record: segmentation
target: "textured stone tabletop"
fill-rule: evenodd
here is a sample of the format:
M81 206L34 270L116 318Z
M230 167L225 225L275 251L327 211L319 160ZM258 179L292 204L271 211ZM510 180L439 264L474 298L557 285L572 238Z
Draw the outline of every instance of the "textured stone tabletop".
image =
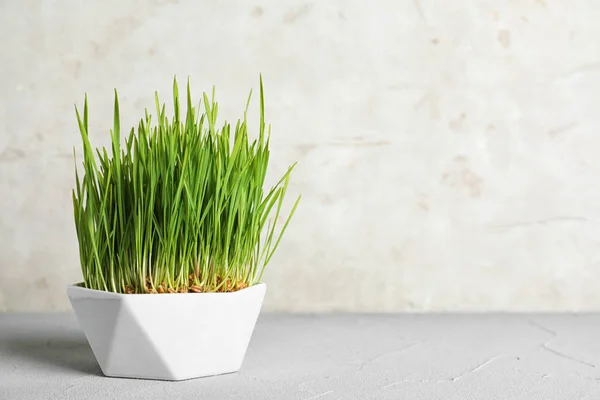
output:
M179 382L168 382L107 378L102 374L85 339L72 314L0 314L0 399L323 399L530 399L600 399L600 315L325 315L321 316L261 315L242 368L239 373Z

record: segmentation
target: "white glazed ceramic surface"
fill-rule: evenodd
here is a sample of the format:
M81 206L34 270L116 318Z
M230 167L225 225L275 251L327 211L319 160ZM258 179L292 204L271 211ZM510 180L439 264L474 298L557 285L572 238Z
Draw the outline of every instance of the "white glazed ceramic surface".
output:
M169 380L179 380L235 372L240 368L262 305L266 289L266 284L259 284L233 293L119 294L88 289L74 285L68 287L67 292L78 321L86 336L103 373L108 376Z

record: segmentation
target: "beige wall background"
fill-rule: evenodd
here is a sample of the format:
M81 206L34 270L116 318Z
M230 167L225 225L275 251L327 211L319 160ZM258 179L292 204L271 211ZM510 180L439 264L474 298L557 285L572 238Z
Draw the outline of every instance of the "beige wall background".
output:
M0 7L0 311L68 310L65 285L81 279L72 215L73 147L80 148L73 106L89 93L94 143L104 145L111 123L112 89L119 88L124 125L132 126L152 104L155 89L167 100L175 73L183 82L190 75L196 96L215 85L223 116L231 120L241 115L249 89L257 89L259 72L264 74L268 119L273 125L272 173L279 174L293 161L299 161L290 195L303 194L301 206L265 277L269 287L265 309L283 311L599 310L600 306L600 2L592 0L450 1L435 0L325 1L275 0L235 1L127 1L1 1Z

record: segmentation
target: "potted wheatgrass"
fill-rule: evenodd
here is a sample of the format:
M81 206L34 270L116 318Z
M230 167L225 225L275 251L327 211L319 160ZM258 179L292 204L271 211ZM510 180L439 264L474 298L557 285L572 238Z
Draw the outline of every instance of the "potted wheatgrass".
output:
M270 191L263 190L269 159L269 129L265 125L262 77L260 83L260 120L258 138L252 141L248 136L247 114L250 96L242 119L233 127L227 123L217 125L218 104L205 94L197 106L193 105L188 81L184 111L181 106L177 80L173 85L173 117L168 117L156 94L156 117L147 113L122 141L117 90L114 102L114 126L111 132L111 149L93 149L89 139L87 95L82 115L76 110L83 146L83 171L76 174L76 186L73 192L74 217L78 240L83 282L69 287L68 294L77 317L104 374L110 376L178 380L237 371L241 365L267 289L261 278L265 267L271 259L299 202L299 197L281 227L276 230L293 165Z

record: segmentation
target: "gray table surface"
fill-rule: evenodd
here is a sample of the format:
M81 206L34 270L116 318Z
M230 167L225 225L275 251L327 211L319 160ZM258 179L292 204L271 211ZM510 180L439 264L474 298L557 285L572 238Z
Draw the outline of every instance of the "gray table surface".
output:
M310 316L262 314L258 323L240 373L178 382L169 382L108 378L103 376L90 348L73 315L69 314L0 314L0 399L322 399L562 399L600 399L600 315L328 315Z

